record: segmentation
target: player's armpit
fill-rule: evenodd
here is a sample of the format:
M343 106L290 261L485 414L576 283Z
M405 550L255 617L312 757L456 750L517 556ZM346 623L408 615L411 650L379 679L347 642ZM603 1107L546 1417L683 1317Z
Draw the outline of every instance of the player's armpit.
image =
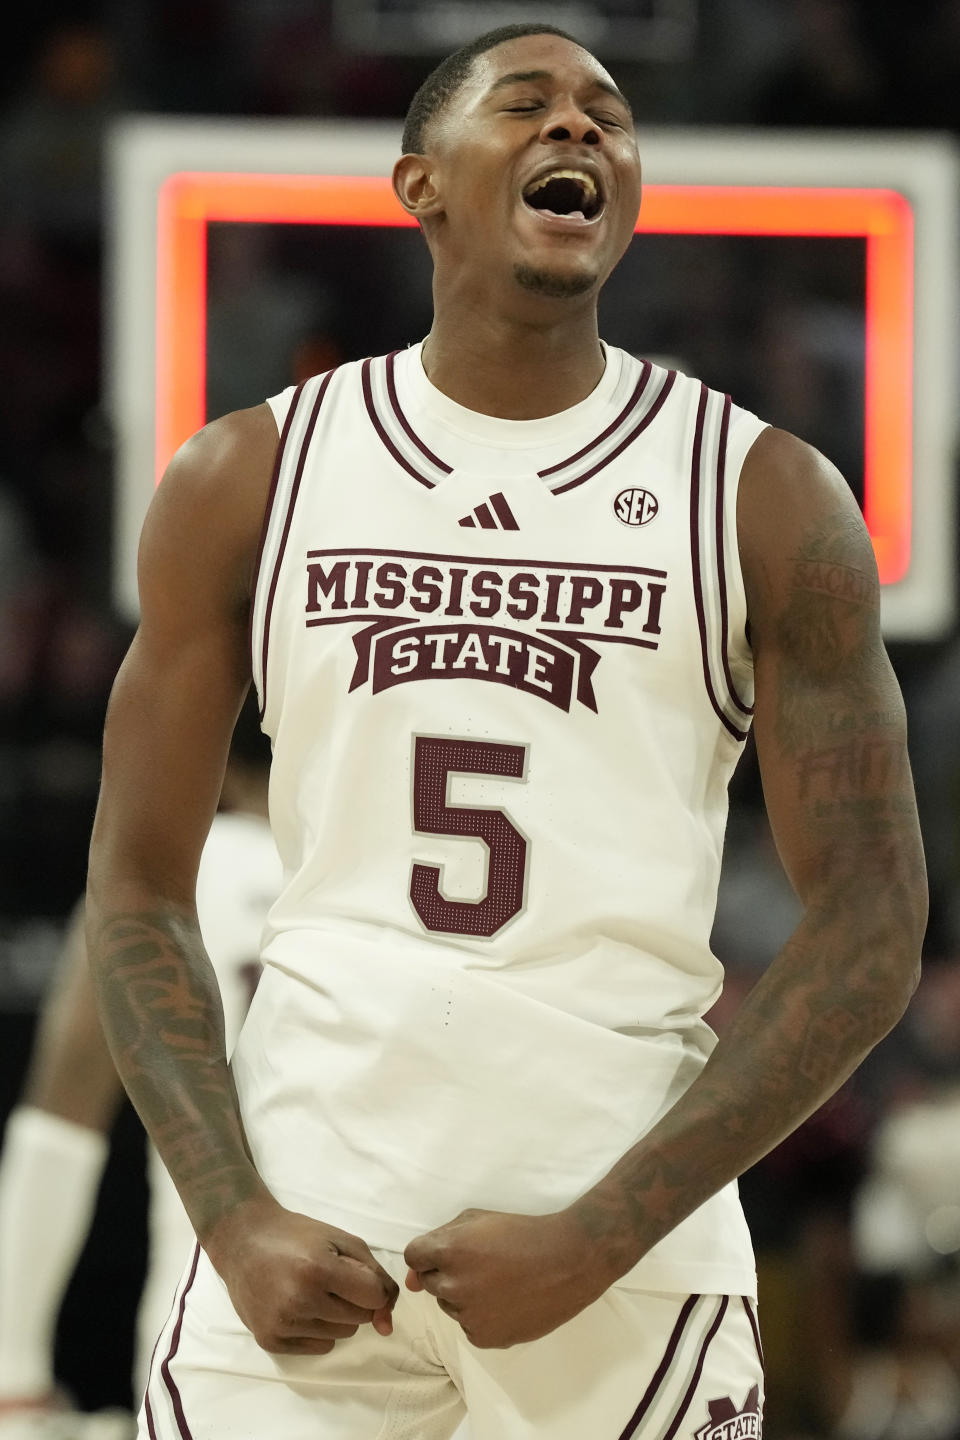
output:
M741 475L738 523L756 672L755 730L769 814L782 859L805 908L800 925L746 999L695 1082L653 1129L573 1209L613 1280L697 1207L780 1142L834 1092L900 1017L916 984L926 913L925 869L906 751L903 704L880 635L878 585L871 544L849 489L831 465L809 447L782 432L766 431L754 444Z

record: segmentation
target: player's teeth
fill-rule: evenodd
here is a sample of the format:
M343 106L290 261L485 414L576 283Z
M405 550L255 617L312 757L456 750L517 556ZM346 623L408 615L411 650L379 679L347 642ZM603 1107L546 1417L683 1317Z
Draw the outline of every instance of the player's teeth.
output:
M528 196L536 193L552 180L566 178L575 179L584 189L586 198L591 201L595 199L597 194L596 185L592 176L587 173L569 169L559 169L550 172L537 180L527 187L524 193Z

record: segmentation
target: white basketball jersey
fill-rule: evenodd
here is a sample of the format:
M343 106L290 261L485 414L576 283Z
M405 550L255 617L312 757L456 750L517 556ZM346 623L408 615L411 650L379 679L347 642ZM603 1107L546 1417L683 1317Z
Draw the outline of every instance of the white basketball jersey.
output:
M218 982L223 1008L227 1053L232 1052L259 978L259 957L266 915L281 887L282 871L268 821L249 813L231 812L216 814L201 857L197 885L197 910L201 933ZM192 1228L173 1184L155 1148L148 1147L148 1173L150 1189L148 1270L138 1315L137 1381L144 1384L151 1351L167 1315L180 1275L195 1239Z
M286 878L267 924L263 979L233 1062L247 1134L262 1175L281 1200L394 1250L469 1206L535 1214L564 1207L600 1179L692 1082L715 1039L701 1018L721 990L721 968L709 949L729 785L750 722L751 664L734 520L739 469L762 423L696 381L609 348L602 382L582 404L540 420L506 421L465 410L429 384L418 348L345 366L270 401L282 433L252 607L253 666L266 730L274 742L270 814ZM635 1273L652 1289L751 1292L754 1262L733 1185L657 1245Z

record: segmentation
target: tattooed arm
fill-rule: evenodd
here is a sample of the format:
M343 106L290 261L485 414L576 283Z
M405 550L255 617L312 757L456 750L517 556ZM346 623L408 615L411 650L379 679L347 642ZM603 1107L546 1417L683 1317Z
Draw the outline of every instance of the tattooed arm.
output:
M768 813L783 864L805 909L798 928L744 1002L697 1081L666 1116L577 1207L578 1219L603 1242L615 1272L621 1273L692 1210L785 1138L835 1091L900 1017L916 985L926 914L925 870L907 755L903 702L880 635L878 580L871 543L846 483L822 456L786 433L769 429L755 442L741 474L738 526L755 664L755 733Z
M237 1310L262 1345L271 1350L324 1353L362 1321L373 1320L386 1334L395 1286L361 1240L282 1209L266 1189L248 1153L226 1057L220 996L196 921L195 886L201 850L218 802L233 725L250 681L247 635L252 571L277 440L272 412L264 405L215 422L188 442L172 463L148 513L139 550L141 624L113 688L104 737L103 780L91 847L87 899L87 944L102 1023L120 1076L175 1182L202 1244L227 1284Z
M696 1208L785 1138L837 1089L901 1015L915 986L926 913L926 883L906 748L903 704L880 637L878 580L870 541L848 487L823 457L784 432L768 430L754 444L741 474L738 526L756 670L755 730L768 811L782 860L805 908L800 926L750 994L690 1090L596 1186L566 1211L536 1218L470 1211L407 1247L408 1287L429 1289L477 1345L502 1346L537 1338L578 1313Z

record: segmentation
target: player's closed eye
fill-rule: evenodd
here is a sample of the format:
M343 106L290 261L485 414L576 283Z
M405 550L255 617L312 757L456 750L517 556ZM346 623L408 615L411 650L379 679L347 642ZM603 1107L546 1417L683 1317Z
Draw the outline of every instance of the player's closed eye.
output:
M522 114L531 113L544 108L542 101L532 101L525 103L504 107L504 113L517 113ZM614 128L624 128L621 120L611 115L601 115L593 113L589 116L597 124Z

